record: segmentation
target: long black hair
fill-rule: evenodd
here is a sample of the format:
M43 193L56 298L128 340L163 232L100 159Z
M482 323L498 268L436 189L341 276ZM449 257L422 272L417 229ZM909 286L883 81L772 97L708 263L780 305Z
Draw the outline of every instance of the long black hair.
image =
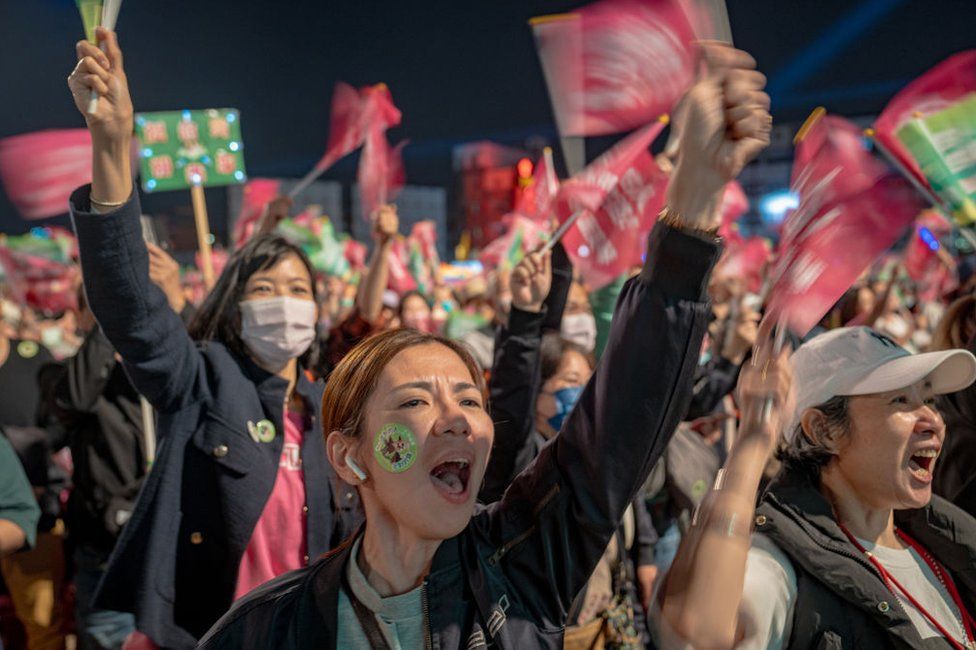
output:
M243 357L248 354L241 336L241 318L239 306L248 280L254 273L272 268L289 255L295 255L308 270L313 300L318 305L314 268L303 251L282 236L270 234L254 237L232 255L212 290L204 301L189 328L190 337L197 341L217 341L223 344L236 355ZM314 363L317 355L317 345L315 339L309 349L298 361L307 369Z

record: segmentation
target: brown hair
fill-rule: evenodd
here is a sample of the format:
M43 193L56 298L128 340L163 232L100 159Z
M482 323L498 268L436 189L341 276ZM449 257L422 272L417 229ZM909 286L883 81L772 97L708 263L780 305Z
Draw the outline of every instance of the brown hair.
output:
M338 364L329 376L323 396L322 407L323 432L327 436L334 430L351 437L358 437L364 416L366 402L374 390L381 373L397 354L409 348L421 345L440 344L454 352L464 363L471 375L473 382L487 400L487 389L479 367L472 355L462 344L440 336L411 329L394 329L375 334L356 345Z
M976 333L976 296L971 294L962 297L950 304L935 330L929 351L937 351L968 347L970 341Z

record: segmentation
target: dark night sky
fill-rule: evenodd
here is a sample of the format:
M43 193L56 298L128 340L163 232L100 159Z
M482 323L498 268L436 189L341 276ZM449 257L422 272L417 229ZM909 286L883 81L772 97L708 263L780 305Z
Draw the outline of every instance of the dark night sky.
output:
M462 142L486 138L517 145L533 134L551 137L554 133L547 95L526 21L531 16L564 11L585 3L535 0L475 0L386 2L205 0L125 0L118 26L137 111L232 106L241 109L249 175L301 176L322 153L327 135L329 102L334 81L341 79L356 85L386 81L404 115L403 124L389 134L391 141L410 138L405 159L409 183L451 186L451 147ZM900 85L952 53L976 45L974 0L727 0L736 44L752 53L768 76L777 121L800 120L819 102L835 112L852 115L877 112ZM74 42L81 37L81 22L72 0L0 0L0 26L3 32L0 76L7 91L0 105L0 137L46 128L82 126L64 84L74 62ZM0 231L20 231L26 228L0 190ZM325 177L348 181L354 176L355 162L347 159Z

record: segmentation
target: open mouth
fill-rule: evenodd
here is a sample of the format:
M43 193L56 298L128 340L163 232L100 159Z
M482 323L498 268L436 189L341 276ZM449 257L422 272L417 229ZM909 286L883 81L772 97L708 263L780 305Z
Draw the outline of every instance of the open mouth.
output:
M468 495L468 487L471 471L470 463L463 459L455 459L439 463L430 473L431 480L438 492L448 501L454 503L463 503L467 501Z
M909 463L909 470L916 479L927 482L931 481L932 473L932 468L939 453L936 449L926 449L915 452L911 457Z

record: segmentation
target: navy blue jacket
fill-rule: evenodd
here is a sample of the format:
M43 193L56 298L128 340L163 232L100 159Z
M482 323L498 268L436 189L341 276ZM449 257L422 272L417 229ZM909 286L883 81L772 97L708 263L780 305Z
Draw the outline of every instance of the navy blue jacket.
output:
M687 408L691 395L691 383L710 310L705 298L708 274L720 251L715 242L658 224L651 234L645 269L625 285L618 301L606 351L560 433L510 485L499 502L477 507L466 529L438 547L423 586L429 648L562 648L565 624L571 604L601 558L626 509L637 494ZM282 576L242 598L200 643L205 650L336 648L339 583L352 546L348 543L311 566Z
M89 304L105 334L122 357L132 382L157 410L160 441L154 465L110 560L107 573L96 594L96 606L136 613L137 628L163 647L193 647L199 637L231 606L241 558L275 482L283 444L283 413L287 381L232 353L221 343L194 344L163 294L148 278L148 253L142 238L138 194L117 210L105 215L90 214L89 185L73 193L71 207ZM327 460L320 419L322 384L312 384L300 371L296 391L304 400L312 417L303 439L302 457L306 489L308 554L313 559L336 545L357 526L358 496L353 488L339 482ZM278 433L270 443L258 442L248 434L248 423L265 419L272 421Z

